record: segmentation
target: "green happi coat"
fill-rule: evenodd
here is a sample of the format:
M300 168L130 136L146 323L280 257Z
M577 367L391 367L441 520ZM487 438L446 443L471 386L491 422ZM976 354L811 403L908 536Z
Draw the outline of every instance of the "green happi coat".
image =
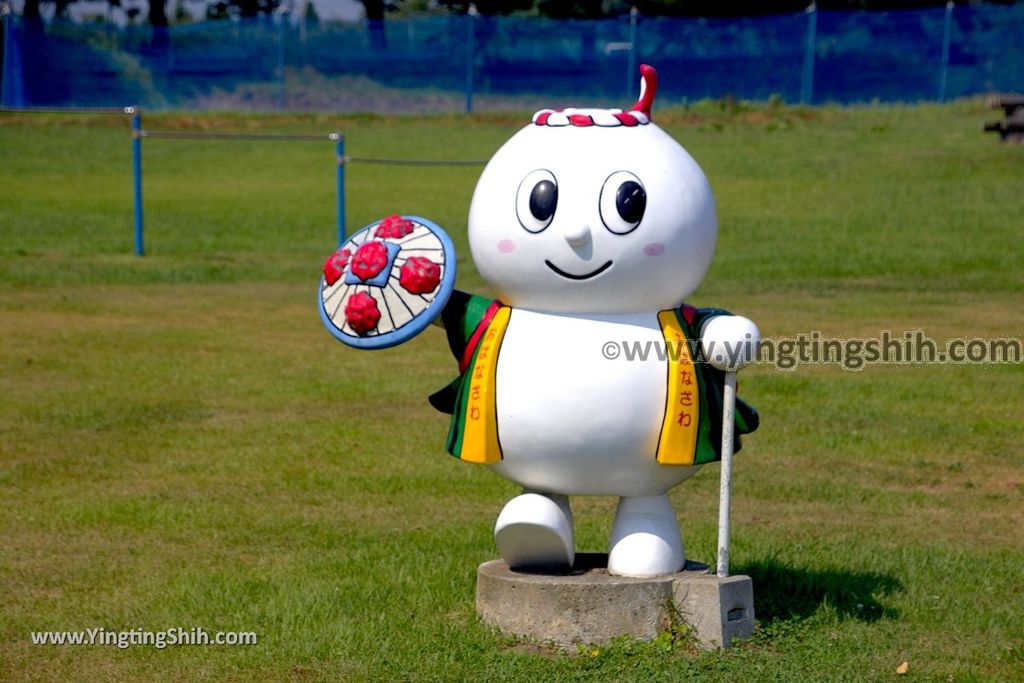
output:
M441 316L452 353L459 362L460 375L452 382L429 398L438 410L452 415L446 448L452 455L471 462L490 464L503 458L497 437L495 372L503 338L512 310L499 301L455 291ZM658 449L650 455L663 465L697 465L720 460L724 374L703 360L699 342L701 329L706 321L718 315L729 315L725 310L708 308L698 309L685 305L680 308L658 314L666 343L667 395ZM750 405L737 398L735 412L734 451L741 450L740 435L754 431L759 423L758 413Z

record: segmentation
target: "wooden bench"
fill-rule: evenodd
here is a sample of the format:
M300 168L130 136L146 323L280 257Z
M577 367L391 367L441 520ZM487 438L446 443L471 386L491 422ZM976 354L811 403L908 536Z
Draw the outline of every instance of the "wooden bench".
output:
M987 132L998 132L1003 142L1018 143L1024 143L1024 95L993 95L988 100L989 107L995 109L1001 108L1005 111L1003 120L986 122L983 129Z

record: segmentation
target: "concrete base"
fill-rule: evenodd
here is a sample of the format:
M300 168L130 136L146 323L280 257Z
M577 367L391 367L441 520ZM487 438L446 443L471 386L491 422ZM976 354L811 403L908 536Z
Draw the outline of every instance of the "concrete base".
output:
M478 567L476 607L481 620L505 633L566 646L582 643L600 643L625 635L648 641L677 623L685 623L694 629L698 641L707 648L727 648L735 640L750 636L753 630L754 616L752 582L748 576L716 577L704 564L688 562L683 571L672 575L645 579L612 576L606 571L607 555L583 553L577 555L573 570L558 574L511 571L502 559L485 562Z

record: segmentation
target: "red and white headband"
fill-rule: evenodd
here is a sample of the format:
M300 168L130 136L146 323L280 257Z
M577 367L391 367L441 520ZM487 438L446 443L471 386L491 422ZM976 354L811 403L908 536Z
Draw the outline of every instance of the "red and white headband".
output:
M557 127L571 126L576 127L615 127L620 126L633 127L650 123L651 119L650 111L657 88L658 80L656 69L645 64L640 66L641 79L639 100L626 112L619 109L581 109L577 108L555 109L543 109L535 113L532 119L533 124L540 126Z

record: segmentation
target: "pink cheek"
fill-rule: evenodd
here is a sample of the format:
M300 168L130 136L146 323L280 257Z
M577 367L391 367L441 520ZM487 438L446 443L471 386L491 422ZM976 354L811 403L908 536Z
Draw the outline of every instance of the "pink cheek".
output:
M644 246L643 250L645 254L652 257L657 256L663 254L665 250L665 246L660 243L651 243Z
M509 239L502 239L497 245L498 250L502 253L510 253L514 252L518 248L515 242Z

